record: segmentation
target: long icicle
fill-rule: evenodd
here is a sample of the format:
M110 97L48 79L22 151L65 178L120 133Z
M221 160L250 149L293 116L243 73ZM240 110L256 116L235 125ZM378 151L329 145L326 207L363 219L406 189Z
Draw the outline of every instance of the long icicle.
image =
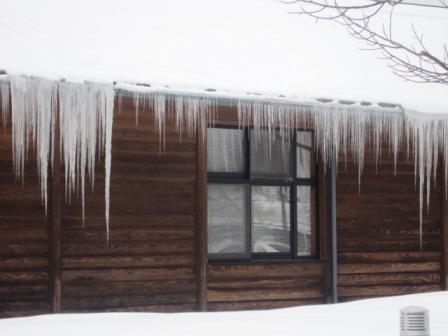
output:
M441 152L444 161L445 179L445 191L448 180L448 115L425 115L401 109L397 106L375 105L368 103L355 104L351 102L331 103L272 102L257 99L234 99L240 126L254 126L256 133L265 128L271 136L277 136L276 128L280 128L280 135L286 137L290 136L289 128L314 129L315 144L325 168L330 160L342 154L346 159L348 152L352 154L354 163L358 165L358 183L360 184L364 164L365 148L370 143L373 147L376 163L381 161L383 140L387 143L394 156L394 171L396 172L398 154L405 145L408 158L413 153L416 179L418 183L419 198L420 246L423 245L423 217L424 195L429 209L431 173L435 184L438 164L438 156ZM9 76L0 80L0 95L2 111L2 123L6 125L10 103L12 114L14 172L17 177L23 179L24 168L30 144L36 146L39 177L43 202L47 202L47 182L48 162L52 156L54 130L55 100L59 97L62 155L65 168L67 202L75 191L81 191L84 221L84 200L86 176L93 186L97 150L105 155L105 211L107 235L109 239L110 180L114 93L113 86L108 84L82 83L62 83L36 78L17 76ZM159 134L162 151L165 135L166 119L173 116L179 134L195 135L198 127L206 122L213 124L218 105L216 97L139 90L131 93L134 99L137 125L139 109L151 107L155 114L155 126Z
M82 218L84 224L85 218L85 194L86 172L93 187L94 181L94 171L96 159L96 149L99 148L101 155L104 151L105 159L105 203L106 235L109 240L110 182L112 126L113 121L114 91L112 85L87 82L83 83L70 83L62 82L59 86L60 116L61 139L63 158L65 169L66 193L67 201L70 202L72 193L80 189L82 202Z
M272 138L276 132L272 132L274 127L279 127L281 136L289 136L288 129L302 127L314 129L316 147L321 154L325 169L330 161L342 154L346 157L348 152L352 154L354 163L358 165L358 184L360 189L362 172L364 167L365 146L370 143L373 147L376 165L381 162L383 143L385 141L393 155L394 171L396 175L398 156L404 142L399 139L405 139L407 156L409 157L410 143L413 144L415 175L418 179L419 205L419 246L423 248L423 218L424 196L429 210L431 174L436 178L438 154L442 147L446 171L448 171L448 145L444 130L448 128L448 116L426 116L420 113L416 119L414 112L403 110L400 106L391 104L381 104L374 106L370 103L362 102L360 107L349 102L342 104L292 103L266 102L262 100L238 99L236 103L238 114L239 126L253 126L257 135L261 129L266 129ZM175 100L176 126L181 133L185 128L190 135L195 131L201 116L207 114L212 115L210 109L218 104L210 97L201 97L177 94ZM161 145L163 147L166 112L165 101L168 95L164 92L146 92L146 96L140 92L132 93L135 106L144 105L146 101L152 101L152 107L155 112L156 128L159 133Z
M378 107L360 108L356 106L345 106L333 104L293 104L287 109L283 104L245 100L241 99L237 104L239 121L239 126L252 126L256 129L271 129L273 125L285 129L310 126L303 120L310 120L314 130L316 147L321 154L325 168L332 158L338 158L341 153L346 157L347 151L352 153L354 161L358 166L358 180L359 186L364 163L364 154L366 143L372 143L376 162L381 161L383 141L387 141L394 157L394 171L396 172L398 154L403 143L400 139L405 139L407 155L409 156L410 147L409 143L413 144L415 175L419 181L418 188L419 198L419 246L423 249L423 218L424 196L426 196L426 205L429 212L431 173L435 184L438 161L438 154L442 154L445 164L445 190L447 185L448 163L448 141L447 136L448 116L442 115L426 115L411 111L401 110L397 107L386 110ZM278 113L272 113L274 104Z
M8 80L1 78L0 79L0 101L1 105L0 105L2 113L1 115L2 117L2 124L4 129L5 129L8 123L9 112L10 100L10 85Z
M7 122L5 115L9 110L9 94L11 94L12 128L12 146L14 175L23 182L25 165L30 150L34 149L37 155L37 167L43 203L47 211L48 187L48 165L53 162L53 155L61 155L65 169L66 202L70 202L73 192L81 191L83 224L85 217L85 191L86 177L88 177L93 189L97 147L100 154L105 153L105 212L107 239L109 239L110 184L112 132L114 101L115 92L112 85L93 83L72 83L52 81L40 78L8 75L7 80L8 86L2 79L0 93L3 123ZM54 137L57 99L59 99L61 153L54 153Z
M48 165L53 144L54 138L54 121L56 102L56 85L54 82L38 78L28 78L16 76L12 76L9 78L11 85L12 128L13 160L14 173L18 179L24 180L24 170L30 145L34 145L37 155L37 166L42 198L45 208L47 212Z

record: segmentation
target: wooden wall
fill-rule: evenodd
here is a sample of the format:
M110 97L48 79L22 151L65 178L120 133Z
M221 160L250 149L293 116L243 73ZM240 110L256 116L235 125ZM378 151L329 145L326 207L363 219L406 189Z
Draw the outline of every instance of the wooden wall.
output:
M337 228L338 250L338 289L340 300L345 301L378 296L404 294L441 290L441 257L442 189L439 182L435 187L431 182L431 196L429 209L425 207L423 215L423 245L421 251L419 244L419 195L414 179L414 166L411 160L407 161L405 152L400 153L396 174L394 172L393 156L387 154L388 148L383 148L383 157L377 168L372 150L366 153L365 167L362 177L360 190L358 186L358 167L351 163L353 158L348 158L346 169L344 159L340 158L337 179ZM439 181L443 179L439 176Z
M273 262L261 262L257 264L209 265L207 277L208 281L208 310L232 310L277 308L310 304L320 304L328 302L325 284L325 262L317 260L305 261Z
M70 205L66 203L62 175L59 190L51 185L49 214L46 218L41 202L34 155L30 156L23 184L14 182L12 170L10 129L0 135L0 317L48 313L53 311L72 312L103 311L169 311L259 309L328 302L331 295L330 251L329 192L325 192L328 176L319 178L320 227L320 258L294 261L266 261L254 263L209 263L197 253L204 248L204 227L203 200L197 198L201 175L197 161L203 154L195 138L183 138L181 144L172 123L168 123L164 154L159 153L158 135L154 131L152 113L141 111L137 128L131 100L125 99L122 111L115 110L112 151L111 204L110 239L107 244L104 216L104 169L102 161L98 164L94 189L86 188L86 219L82 223L80 196L75 194ZM375 296L438 290L443 277L441 245L442 194L439 188L432 193L430 212L424 216L424 250L418 251L418 197L414 185L413 164L400 157L397 176L393 176L393 160L384 156L376 174L372 155L368 152L360 193L357 182L357 167L340 162L337 185L339 292L342 301ZM222 107L219 114L220 122L237 123L235 110ZM53 261L52 234L60 238L61 257ZM59 220L62 232L52 229ZM60 266L60 274L53 269L50 265ZM60 300L53 300L60 289ZM60 285L53 280L59 276L61 280Z
M158 135L154 131L154 121L149 111L140 111L138 128L136 127L134 110L130 101L125 100L121 113L115 113L112 149L110 240L107 247L104 214L104 166L98 166L94 192L87 191L86 206L86 218L84 226L80 217L82 203L78 200L70 206L64 204L62 214L62 311L147 310L152 311L186 311L196 309L196 287L194 267L195 235L196 142L194 138L184 138L181 144L172 123L167 124L165 150L161 156Z
M49 225L41 201L41 197L37 177L36 161L31 158L25 169L25 177L23 182L14 181L11 148L11 130L1 131L0 140L0 316L20 316L30 314L39 314L51 312L50 300L49 271Z

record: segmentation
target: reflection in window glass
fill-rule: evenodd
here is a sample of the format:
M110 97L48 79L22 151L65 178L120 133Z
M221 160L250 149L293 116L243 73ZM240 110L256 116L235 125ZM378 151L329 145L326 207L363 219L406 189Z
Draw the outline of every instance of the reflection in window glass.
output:
M290 188L286 186L252 186L252 251L256 253L267 253L290 252Z
M297 131L297 138L296 140L298 145L301 145L307 147L311 149L312 145L312 133L308 131Z
M217 184L209 184L208 189L208 252L211 254L223 253L224 254L243 254L246 250L245 215L245 185Z
M312 178L311 160L312 142L311 132L297 132L297 145L296 149L297 153L297 178Z
M239 173L244 172L245 165L244 158L244 131L240 129L212 128L207 128L207 145L208 167L208 171L211 172Z
M312 213L312 187L308 186L297 186L297 256L306 256L312 254L312 220L313 222Z
M251 168L251 175L269 177L290 176L290 161L291 143L289 138L281 136L280 132L276 131L271 131L271 135L268 131L251 131L251 156L250 160Z

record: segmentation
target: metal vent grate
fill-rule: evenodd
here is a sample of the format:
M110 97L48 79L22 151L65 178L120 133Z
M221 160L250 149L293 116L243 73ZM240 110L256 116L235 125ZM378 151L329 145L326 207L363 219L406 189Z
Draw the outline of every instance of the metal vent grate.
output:
M429 317L428 310L425 308L417 306L410 306L404 308L400 310L400 336L430 336L429 329Z

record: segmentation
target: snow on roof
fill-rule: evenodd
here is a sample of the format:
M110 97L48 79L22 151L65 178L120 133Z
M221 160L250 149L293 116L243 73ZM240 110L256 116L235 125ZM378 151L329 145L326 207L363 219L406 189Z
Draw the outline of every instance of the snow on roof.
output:
M30 0L0 1L0 68L12 74L23 74L71 80L87 80L105 82L166 83L174 87L201 87L232 92L279 92L285 96L316 97L340 97L342 101L383 101L402 104L405 108L432 113L448 113L448 96L446 86L431 84L417 84L404 81L394 76L382 60L377 59L378 53L358 50L364 45L352 39L342 27L328 22L317 23L307 17L288 14L290 8L274 0L193 0L189 1L99 0L94 2L86 0L69 1L43 0L38 2ZM448 20L434 14L429 8L423 18L415 12L405 13L400 17L404 20L411 18L417 29L424 29L433 44L448 40ZM409 22L397 22L404 27L410 28Z
M307 106L344 106L361 110L365 109L370 111L375 110L383 112L403 112L403 108L398 104L380 101L376 102L362 100L362 101L343 99L337 99L325 97L310 97L294 95L295 96L288 96L279 93L275 94L271 92L239 91L233 91L224 89L204 88L189 86L174 86L156 83L136 83L114 82L115 89L126 92L132 92L155 93L180 96L184 95L228 100L251 101L260 101L275 104L283 104Z
M430 331L432 336L447 335L448 325L446 314L447 291L430 293L363 300L347 303L318 305L259 311L217 312L175 313L166 314L156 313L114 313L80 314L56 314L31 317L4 319L0 320L0 329L4 335L27 336L57 336L102 335L115 336L130 335L137 336L142 335L167 336L180 335L215 336L242 335L271 336L276 335L293 336L302 335L325 336L333 335L356 336L392 336L399 335L400 319L400 308L411 305L420 305L429 309Z

